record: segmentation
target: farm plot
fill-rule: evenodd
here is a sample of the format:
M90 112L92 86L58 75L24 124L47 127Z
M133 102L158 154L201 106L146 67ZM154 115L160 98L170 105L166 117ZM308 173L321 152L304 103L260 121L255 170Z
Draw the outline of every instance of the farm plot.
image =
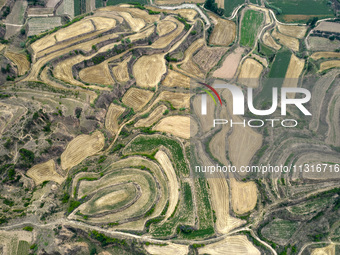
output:
M291 57L287 70L284 81L282 87L297 87L299 79L300 76L304 68L305 62L305 61L306 60L297 58L293 53L291 56ZM286 95L290 98L294 98L295 97L295 93L290 93Z
M241 34L240 45L247 47L253 48L258 33L262 23L263 23L264 17L263 13L258 11L252 10L246 10L243 15L243 17L241 25Z
M166 68L165 59L163 54L156 54L148 56L143 56L137 60L133 67L133 74L136 80L137 86L148 88L151 87L157 87L157 85L161 80L163 74L166 73Z
M153 130L170 133L171 134L185 139L189 139L191 134L196 134L197 130L197 126L194 120L189 117L185 116L172 116L164 118L158 123L158 124L153 127Z
M27 11L27 16L30 17L44 17L53 16L53 14L54 8L50 8L46 7L48 8L29 8Z
M204 38L203 40L202 38L197 40L189 46L189 47L185 52L185 57L183 61L181 62L180 63L180 69L184 70L188 76L193 77L198 77L202 78L205 76L204 75L200 69L197 64L194 63L192 59L195 52L205 45ZM177 70L177 65L176 68Z
M206 1L202 0L189 0L191 1L185 0L155 0L155 3L158 5L172 5L184 3L203 3Z
M41 164L38 164L34 166L27 171L26 175L33 179L37 186L45 181L52 181L56 182L60 184L66 179L58 173L56 171L55 164L54 160L50 160L46 162Z
M189 250L188 246L176 244L170 243L172 244L167 244L166 246L152 245L148 245L143 247L147 250L148 254L149 253L152 255L157 255L161 254L166 255L174 255L172 254L180 255L184 255L188 254Z
M67 39L70 39L77 36L94 31L95 28L94 27L90 19L84 19L69 26L55 33L56 40L59 42Z
M79 212L88 216L89 217L88 221L95 223L110 222L118 222L131 219L134 217L143 215L149 210L156 201L159 192L156 185L155 181L149 172L132 168L128 169L124 168L120 170L115 170L109 173L108 173L98 180L83 180L80 182L78 191L80 196L88 196L92 194L95 194L90 200L79 207ZM74 218L79 218L76 214ZM124 185L124 189L122 189L122 185Z
M321 31L325 31L329 32L340 33L340 25L339 23L323 21L324 22L321 22L316 26L314 30Z
M163 93L162 91L152 105L154 105L160 101L170 102L173 107L177 109L184 108L189 108L190 106L190 94L188 93L179 93L167 91L163 91Z
M315 60L318 60L324 58L324 59L331 58L340 58L340 53L338 52L316 52L312 54L311 57L312 58Z
M73 19L75 15L75 11L74 13L75 8L74 3L76 2L73 0L63 0L63 1L59 7L57 8L56 13L59 15L65 14L70 16Z
M209 38L209 43L213 45L220 46L229 46L235 40L236 34L236 24L232 21L226 20L219 18L215 17L217 24L215 25L213 30Z
M18 25L23 25L24 23L25 14L28 3L27 1L15 1L15 3L10 13L7 17L6 19L6 23Z
M306 214L310 214L316 211L322 210L322 208L324 208L332 202L334 201L334 198L330 197L323 197L321 198L313 199L313 200L298 204L287 208L289 211L295 214L300 214L304 215Z
M61 18L62 17L33 17L28 20L28 36L31 36L39 34L45 31L62 25Z
M272 241L277 243L281 245L286 245L297 229L299 224L300 223L286 220L279 219L275 219L275 220L271 222L267 225L261 230L263 236Z
M336 255L336 251L335 253L336 246L333 244L331 244L327 246L326 247L313 249L312 253L310 254L313 255Z
M142 109L151 99L153 97L154 93L148 90L135 88L130 88L125 94L122 99L122 102L129 107L133 108L135 110L133 111L138 111Z
M193 58L194 62L206 73L212 68L216 65L223 55L226 53L227 49L225 48L210 48L205 46L195 54Z
M161 20L161 21L157 23L157 32L159 36L163 36L171 32L175 29L176 29L177 25L177 24L172 21L168 20Z
M176 19L172 17L167 17L163 20L166 21L170 21L175 23L177 27L177 28L168 34L161 37L151 44L151 47L154 48L161 49L166 47L174 41L182 32L184 28L184 24Z
M231 236L226 238L221 241L214 243L206 245L202 248L199 248L199 254L223 255L260 255L261 253L247 238L246 236L238 235L234 236Z
M306 22L311 18L316 16L320 19L326 17L332 17L334 16L332 8L327 4L327 0L314 1L306 0L300 0L298 3L294 1L284 0L285 1L279 0L270 1L272 5L282 10L282 14L276 16L280 21L287 22Z
M123 151L123 155L132 155L140 153L141 154L151 154L155 151L161 146L163 146L170 150L173 162L178 176L183 175L187 176L189 174L189 170L185 161L184 155L181 146L179 142L168 137L159 135L149 135L147 136L143 135L139 135L128 144Z
M3 248L2 250L4 255L5 254L18 254L22 255L18 252L23 251L25 251L27 246L28 246L28 243L31 243L33 239L33 234L29 232L25 231L0 231L0 241ZM28 252L24 253L22 254L28 254Z
M327 70L327 69L336 68L340 67L340 60L333 60L329 61L326 61L321 63L320 66L320 72Z
M330 40L327 38L313 36L309 36L308 38L309 48L313 51L333 51L339 48L340 48L340 41L338 40Z
M30 64L27 59L26 55L18 53L7 51L6 50L5 55L8 58L17 66L18 70L18 75L23 75L29 70L30 66Z
M269 79L264 80L263 85L263 87L261 92L256 98L255 102L262 101L271 100L272 94L272 88L275 87L281 87L283 82L283 78L285 78L290 61L292 53L286 49L283 48L277 53L269 73L268 76Z
M165 78L162 82L162 85L168 87L178 87L189 88L190 86L190 78L178 72L172 70L168 70L168 72Z
M111 85L115 84L115 82L112 77L107 63L103 61L103 63L90 67L82 69L79 73L79 76L81 80L87 83L92 83L106 85Z
M121 82L125 82L129 81L130 77L128 72L128 68L127 63L130 61L131 57L129 57L124 60L124 61L120 63L116 66L115 65L112 69L113 74L117 80L117 81Z
M277 26L280 33L281 33L288 36L294 37L299 39L303 39L304 38L307 31L307 26L301 25L302 26L288 25L278 24Z
M164 105L161 105L157 107L147 118L141 119L135 124L135 127L148 127L152 125L158 121L163 117L163 115L164 111L168 108Z
M244 52L244 48L240 47L238 47L231 53L226 57L221 67L214 72L213 75L214 77L224 79L232 79L234 76L238 67L240 61Z
M66 150L62 153L61 158L61 166L63 170L68 170L77 165L86 158L93 155L101 150L104 146L105 137L101 132L97 131L90 135L79 135L68 144Z
M131 30L135 32L137 32L141 30L145 25L145 21L143 19L139 18L134 18L130 13L126 12L120 12L119 14L122 16L129 25Z
M299 50L299 40L295 38L282 34L275 29L274 30L272 33L272 36L279 41L279 43L296 52L300 51Z
M245 0L224 0L224 13L227 17L231 16L231 15L234 10L235 9L240 5L244 4L245 2Z
M257 196L258 198L256 184L253 182L238 182L236 179L232 178L230 182L231 186L231 202L233 211L238 214L241 215L249 212L255 208L257 201Z
M110 104L105 120L105 127L114 135L116 134L119 128L118 121L119 116L125 111L125 108L118 105L112 104Z
M165 221L171 216L175 209L178 202L179 196L179 190L180 186L177 179L176 173L168 156L164 151L158 151L155 156L155 157L164 170L168 179L169 193L169 202L168 209L163 220Z
M263 43L268 46L276 50L280 50L281 46L278 44L276 42L268 31L264 33L262 39Z
M259 79L261 74L263 70L263 66L258 62L256 60L249 58L247 58L242 65L240 73L238 77L238 82L248 87L250 87L255 88L259 86Z

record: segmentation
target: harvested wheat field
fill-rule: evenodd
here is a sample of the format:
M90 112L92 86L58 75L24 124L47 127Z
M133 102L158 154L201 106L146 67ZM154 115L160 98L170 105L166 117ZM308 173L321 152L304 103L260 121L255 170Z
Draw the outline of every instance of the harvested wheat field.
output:
M204 47L197 52L194 56L193 59L196 64L206 73L212 69L219 61L223 55L227 52L227 48L223 48L213 47L214 48L204 46Z
M299 78L304 68L305 62L305 60L304 59L300 59L293 54L292 54L285 77L285 78L284 82L282 86L285 87L297 87L298 85ZM287 94L288 98L293 98L295 97L295 93L289 93Z
M57 42L58 42L78 36L82 34L88 33L94 31L95 28L94 27L90 19L85 19L84 20L77 22L55 33L54 36L55 37Z
M281 44L294 51L299 51L299 40L295 38L282 34L275 29L274 30L272 33L272 35L275 39L279 40L280 44Z
M199 248L199 254L222 255L260 255L261 253L247 238L247 237L242 235L239 235L235 236L230 236L221 241L211 244L206 245L202 248Z
M166 21L170 21L176 23L177 28L175 29L171 32L161 37L154 42L152 43L151 47L161 49L166 47L176 39L182 32L184 28L184 24L180 22L176 19L172 17L167 17L163 20Z
M125 82L129 81L130 77L129 76L127 63L130 61L131 57L129 57L124 60L124 61L120 63L116 66L112 68L113 75L114 75L116 79L120 82Z
M259 87L259 79L261 74L263 70L263 66L257 61L253 59L249 58L247 58L242 65L240 73L238 77L238 82L248 87L255 88Z
M79 73L79 76L81 80L87 83L92 83L106 85L111 85L115 84L115 82L112 77L110 73L110 71L106 62L103 62L103 63L90 67L82 69Z
M6 46L6 45L0 43L0 51L2 51Z
M265 45L270 47L276 50L279 50L281 47L281 45L277 44L275 40L273 38L269 32L265 32L262 38L262 40Z
M150 87L157 87L157 85L161 80L163 74L166 73L166 66L164 56L163 54L156 54L148 56L143 56L137 60L133 67L133 74L136 80L137 86L149 88Z
M158 97L155 101L154 104L158 103L160 101L167 101L171 103L173 107L177 108L175 109L185 108L189 108L190 106L190 94L186 93L179 93L167 91L164 91L160 93Z
M325 70L333 68L337 68L340 67L340 60L333 60L329 61L323 62L320 64L320 70L321 72Z
M5 54L6 57L8 58L17 66L18 70L18 75L23 75L29 70L30 66L30 64L28 60L27 59L26 55L18 53L6 51Z
M99 131L97 131L90 135L80 135L73 139L67 146L67 147L61 156L61 166L63 170L68 170L74 166L78 165L82 161L86 158L93 155L98 152L104 147L105 139L104 135Z
M163 36L171 32L175 29L176 29L177 25L177 24L172 21L168 20L163 20L159 22L158 21L157 27L157 31L159 36Z
M321 248L317 248L312 251L311 255L336 255L335 251L335 247L336 248L334 244L329 244L331 245Z
M165 215L164 221L165 221L171 216L175 209L178 202L179 196L179 182L178 184L176 173L168 156L164 151L158 151L155 156L155 157L165 172L168 179L169 193L169 204L168 209Z
M210 187L211 195L211 200L212 206L216 214L216 230L220 233L224 234L228 233L233 229L239 226L243 223L242 220L230 216L230 205L229 207L230 200L228 183L222 173L218 173L214 178L207 178Z
M255 152L261 148L262 142L262 135L254 131L252 128L235 125L231 134L228 139L230 151L229 152L230 159L237 168L239 169L240 166L245 166L249 163ZM241 118L235 117L234 116L233 121L236 122L242 122Z
M299 39L303 39L307 31L307 26L302 26L290 25L286 25L278 24L278 26L279 32L285 35L297 38Z
M164 105L161 105L157 107L147 118L143 118L138 121L135 125L135 127L148 127L152 125L158 121L159 121L163 116L164 111L168 108Z
M214 72L213 75L213 76L217 78L228 79L232 79L234 76L238 67L240 61L244 52L244 48L238 47L230 54L226 57L221 67Z
M323 58L340 58L340 52L316 52L312 54L311 57L312 58L316 60Z
M169 242L166 246L152 245L145 245L144 247L147 251L149 253L152 255L161 255L159 254L166 255L175 255L173 254L180 255L184 255L188 254L189 250L188 246L176 244L169 244Z
M106 115L105 122L105 126L113 135L116 134L119 128L118 121L119 116L125 111L125 108L121 106L113 104L111 104Z
M126 12L120 12L119 14L122 16L129 25L132 31L137 32L141 30L145 25L145 24L144 20L140 18L136 18L132 17L130 13Z
M132 88L127 91L122 99L122 102L128 106L134 109L134 111L138 111L142 109L151 99L154 94L154 93L148 90L140 89L136 88Z
M190 78L178 72L172 70L168 70L168 72L165 78L162 82L162 85L168 87L178 87L189 88L190 86Z
M27 171L26 175L33 179L36 185L38 185L44 182L45 181L52 181L56 182L60 184L66 179L56 172L55 168L55 164L54 160L50 160L44 163L38 164L34 166Z
M228 46L235 40L236 34L236 25L233 21L225 20L220 18L216 18L217 22L217 23L214 27L212 34L210 36L209 40L209 44L220 46Z
M181 66L180 69L184 70L188 76L193 77L198 77L202 78L205 76L204 75L198 66L198 65L193 62L192 57L193 59L193 54L205 45L205 40L203 39L198 39L190 45L188 49L185 52L185 57L181 63L180 61ZM177 65L176 68L177 70Z
M255 208L257 201L257 187L255 183L253 182L240 182L233 178L230 180L231 190L231 200L232 208L234 212L241 215L246 213L249 212Z
M112 18L102 17L91 17L90 19L93 21L96 29L96 31L101 30L105 30L114 28L116 25L116 19Z
M154 130L162 132L166 132L178 137L185 138L183 139L188 139L190 138L190 134L195 134L197 131L197 126L195 121L186 116L171 116L163 119L157 124L153 127L153 131Z

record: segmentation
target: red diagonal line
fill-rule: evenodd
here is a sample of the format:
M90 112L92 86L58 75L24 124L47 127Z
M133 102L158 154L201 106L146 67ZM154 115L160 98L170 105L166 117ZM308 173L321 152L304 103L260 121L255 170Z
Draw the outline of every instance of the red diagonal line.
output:
M222 102L220 97L215 89L211 86L207 84L199 82L201 84L205 86L211 90L212 90L219 100L222 107Z

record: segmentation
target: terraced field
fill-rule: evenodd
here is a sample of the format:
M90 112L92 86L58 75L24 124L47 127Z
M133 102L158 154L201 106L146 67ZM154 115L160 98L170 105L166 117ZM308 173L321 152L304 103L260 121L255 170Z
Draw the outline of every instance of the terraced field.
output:
M337 254L339 250L339 196L340 110L338 20L317 21L312 18L333 17L340 7L336 1L302 1L298 6L293 0L276 1L242 0L195 1L139 0L134 2L122 0L56 1L46 1L46 7L33 7L31 2L8 2L2 10L4 25L0 25L0 177L0 254L232 254ZM269 109L273 103L273 87L278 89L278 108L270 115L253 114L254 108L259 111ZM281 89L298 89L289 94L285 113ZM304 98L301 88L312 92L309 102L300 103ZM302 106L312 113L310 117L301 113ZM309 21L304 24L290 24L282 22ZM26 4L30 5L26 15Z

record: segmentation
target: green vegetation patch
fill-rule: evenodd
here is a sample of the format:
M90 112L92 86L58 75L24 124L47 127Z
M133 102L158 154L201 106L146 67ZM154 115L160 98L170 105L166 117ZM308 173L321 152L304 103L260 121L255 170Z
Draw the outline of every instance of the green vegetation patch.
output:
M229 17L232 13L235 8L240 5L245 3L245 0L224 0L224 14Z
M290 211L294 213L295 214L306 214L315 212L321 210L328 205L334 201L333 197L322 197L320 198L314 199L310 201L305 202L301 204L290 207Z
M28 242L24 241L21 240L20 242L19 240L17 255L25 255L29 254L29 250L30 246Z
M172 157L172 161L179 176L180 172L182 175L188 176L189 170L185 160L182 148L180 144L176 141L165 136L153 135L148 136L144 135L140 135L132 141L127 145L123 152L124 155L143 154L152 154L158 150L159 146L163 145L165 147L170 150Z
M160 225L156 224L152 226L151 232L153 236L158 237L166 237L172 235L175 230L176 226L183 226L189 229L190 227L192 230L192 227L187 225L193 221L194 213L193 201L191 188L188 183L184 182L182 185L182 190L185 191L181 193L180 199L174 211L167 221L166 221ZM178 232L178 227L177 230Z
M240 45L249 47L253 47L260 27L263 21L264 15L260 12L259 12L252 10L246 10L244 14L242 21L241 28L241 34Z
M147 4L147 0L131 0L133 1L129 0L108 0L106 5L109 6L115 5L123 3L132 3ZM139 6L138 4L137 6Z
M287 220L278 219L271 222L262 229L262 233L264 237L272 241L280 242L281 240L281 243L286 243L290 239L297 229L298 227L298 223L296 222L291 221Z
M333 17L334 13L331 7L331 1L327 0L298 0L300 1L292 0L270 0L268 6L275 10L277 14L283 13L281 15L277 15L277 18L282 21L292 22L301 21L306 21L312 17L317 16L320 18L323 17Z

